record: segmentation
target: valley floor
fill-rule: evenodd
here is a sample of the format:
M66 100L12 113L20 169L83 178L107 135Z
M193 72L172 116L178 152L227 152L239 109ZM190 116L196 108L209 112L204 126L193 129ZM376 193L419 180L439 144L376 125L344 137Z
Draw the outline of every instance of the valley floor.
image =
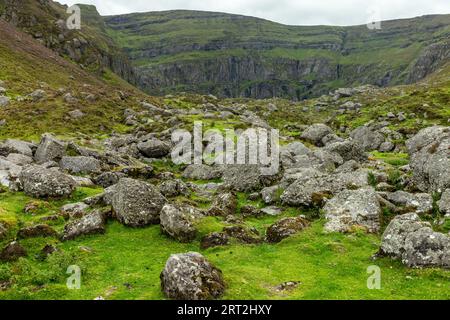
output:
M450 272L440 269L408 269L399 262L386 258L372 260L372 256L377 252L380 242L379 236L362 233L344 234L323 232L323 219L318 219L310 228L277 244L244 245L238 244L199 251L199 240L186 244L181 244L161 234L159 225L134 230L115 222L108 222L106 234L84 237L56 245L61 250L42 262L37 257L41 248L50 242L48 238L23 239L22 244L29 249L29 259L20 259L17 263L0 265L0 284L14 279L14 286L0 292L0 299L85 299L90 300L101 297L105 299L164 299L160 286L159 276L167 259L171 254L198 251L223 271L227 287L223 299L450 299ZM40 209L36 215L24 217L23 204L33 200L20 193L2 193L0 199L2 216L14 219L37 220L47 215L55 207L38 200ZM79 265L82 271L80 290L67 290L65 269L70 265ZM367 286L367 268L373 264L381 268L381 289L370 290ZM199 227L199 238L212 231L220 231L223 225L218 218L211 217L204 220ZM281 217L267 217L247 220L246 224L261 231ZM73 201L101 190L84 188L78 190ZM277 286L290 281L299 283L294 289L280 290ZM285 216L311 213L294 209L286 211ZM54 228L61 228L64 223L54 222Z

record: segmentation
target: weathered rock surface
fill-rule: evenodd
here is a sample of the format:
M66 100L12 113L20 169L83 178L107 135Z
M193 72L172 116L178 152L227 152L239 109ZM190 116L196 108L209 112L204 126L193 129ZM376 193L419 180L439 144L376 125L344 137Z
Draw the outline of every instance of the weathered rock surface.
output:
M222 177L222 169L218 167L214 167L202 164L200 165L188 165L183 173L183 177L188 179L197 180L210 180L217 179Z
M344 190L328 201L324 207L325 216L327 220L325 226L325 230L332 232L350 232L355 226L364 228L369 232L378 232L380 228L380 222L381 208L375 191L370 188L363 188L365 189L353 190Z
M350 133L350 137L357 143L359 144L364 151L369 151L378 150L380 146L385 140L384 135L379 132L371 127L366 125L355 129L355 130Z
M167 201L163 195L159 192L155 186L141 181L128 178L123 178L114 186L113 194L111 200L114 213L115 216L122 224L133 227L141 227L146 225L159 223L160 219L160 211Z
M75 186L75 181L70 177L55 169L47 169L41 166L31 165L32 166L25 167L20 174L20 180L24 191L27 195L38 198L61 198L70 196L74 190Z
M214 232L205 236L201 239L200 246L203 250L213 247L229 245L230 237L226 234L222 232Z
M170 145L158 139L152 139L145 142L140 142L137 146L140 152L147 157L152 158L160 158L165 156L169 154L171 149Z
M267 229L266 236L266 240L271 243L277 243L282 241L282 240L299 232L306 228L309 224L307 220L301 217L297 217L295 218L284 218L272 225Z
M402 191L397 191L395 192L386 192L381 194L385 199L397 206L400 207L397 211L402 213L415 212L420 215L427 214L431 213L433 209L433 199L431 195L424 193L416 193L414 194Z
M89 207L90 206L83 202L79 202L79 203L68 204L61 207L60 212L64 217L73 219L77 219L82 217L86 214Z
M162 232L181 242L189 242L195 239L197 232L195 225L195 223L198 219L202 217L201 212L195 208L190 206L182 206L167 204L162 208L160 215L160 226Z
M171 180L166 180L162 182L159 186L159 189L162 194L166 197L175 197L181 195L187 196L190 192L189 188L182 180L178 179L169 179Z
M4 143L0 143L0 155L5 156L7 156L12 153L21 154L26 156L31 157L33 156L33 152L31 148L31 144L23 141L11 139L7 139Z
M328 135L333 133L332 129L324 124L314 124L309 127L302 133L301 138L317 146L322 146L324 145L322 141L322 139Z
M51 161L59 161L64 155L66 149L66 145L49 134L44 134L42 137L39 145L34 156L36 163L40 164Z
M216 196L208 212L208 215L217 216L222 216L224 217L229 215L233 215L236 213L237 205L237 200L236 196L232 193L223 193Z
M446 215L450 215L450 189L446 189L446 191L444 191L438 203L439 209L441 213Z
M78 220L69 223L65 226L64 231L62 237L61 236L62 241L72 240L80 236L97 234L101 234L105 232L105 219L106 221L105 213L97 209L96 211L84 216Z
M221 271L208 262L201 254L193 252L188 253L171 255L167 261L165 267L160 276L162 290L166 296L171 299L182 300L207 300L219 298L225 291L225 285Z
M423 191L434 192L441 192L450 187L450 159L449 155L450 141L450 127L438 126L424 128L416 135L407 141L406 144L410 158L410 166L413 172L413 181L418 188Z
M92 157L80 156L63 156L60 162L60 167L63 169L75 174L84 173L98 173L101 169L101 165L100 161Z
M432 230L430 224L426 222L422 222L417 214L413 213L398 216L393 219L386 229L383 235L379 254L393 257L401 260L406 265L410 267L439 267L450 268L450 237Z

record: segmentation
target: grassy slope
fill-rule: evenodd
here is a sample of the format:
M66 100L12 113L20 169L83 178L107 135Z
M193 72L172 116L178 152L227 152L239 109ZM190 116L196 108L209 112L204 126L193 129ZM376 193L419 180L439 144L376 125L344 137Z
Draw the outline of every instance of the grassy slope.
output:
M137 108L139 101L145 97L141 92L107 70L99 77L83 70L78 66L42 46L28 36L18 31L0 20L0 79L4 81L7 89L7 94L12 100L9 106L0 109L0 119L5 119L8 123L0 128L0 138L24 138L37 140L43 132L53 132L60 135L75 135L82 133L93 135L101 135L108 132L121 129L120 124L125 108ZM25 96L37 89L44 89L47 94L47 99L41 102L21 101L16 98ZM58 88L65 88L66 92L71 92L73 96L79 99L79 103L69 104L63 101L62 95L58 92ZM67 112L78 108L87 115L81 119L77 120L67 118ZM82 98L87 94L94 94L98 99L93 102L89 102ZM123 100L119 97L119 91L126 93L130 98Z

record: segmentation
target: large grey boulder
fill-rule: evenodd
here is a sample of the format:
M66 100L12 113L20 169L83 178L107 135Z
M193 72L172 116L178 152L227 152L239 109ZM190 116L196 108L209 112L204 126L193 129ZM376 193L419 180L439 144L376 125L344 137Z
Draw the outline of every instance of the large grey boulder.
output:
M283 167L286 168L294 167L296 162L296 157L303 156L308 156L311 152L311 150L305 146L305 145L300 142L294 142L280 148L280 161Z
M292 178L285 175L281 184L285 189L280 198L284 204L295 206L318 206L322 205L325 199L347 188L354 189L362 188L368 186L368 169L358 169L351 172L337 172L333 174L326 174L313 170L302 170L297 174L293 174ZM288 183L295 177L294 183Z
M189 195L190 191L189 187L181 180L179 179L171 179L163 181L159 186L159 189L162 194L166 197L170 198L171 197L175 197L180 195L184 195L185 196Z
M15 153L10 153L6 158L6 160L19 166L24 166L33 163L33 161L32 157L26 155Z
M446 189L450 188L450 159L449 155L450 143L450 127L438 126L424 128L416 135L407 141L406 144L410 158L410 166L413 172L413 182L421 191L428 192L442 192Z
M331 143L325 146L324 150L332 153L336 153L340 155L343 159L345 161L353 160L358 161L363 161L367 160L368 156L361 145L357 142L353 140L346 140L344 141Z
M36 163L40 164L51 161L59 161L64 155L66 148L66 144L58 140L49 134L44 134L42 137L34 156Z
M30 196L38 198L60 198L69 197L75 189L76 182L73 179L56 169L47 169L41 166L31 165L32 166L25 167L20 174L19 178L25 193Z
M350 137L357 143L359 144L364 151L369 151L378 150L380 146L385 140L385 136L381 133L372 127L365 125L367 126L362 126L357 128L350 133Z
M364 228L369 232L378 232L380 228L380 222L381 208L375 191L371 188L364 188L357 190L344 190L328 201L324 207L325 216L327 220L325 226L325 230L332 232L350 232L355 226Z
M414 212L420 215L427 214L431 213L433 209L433 199L431 195L426 193L416 193L414 194L403 191L397 191L395 192L390 192L380 193L384 198L396 206L401 207L396 211L404 213Z
M379 254L393 257L399 259L406 265L410 267L441 267L450 268L450 237L438 232L434 232L429 223L421 221L419 217L416 213L410 213L404 215L398 216L393 219L386 229L383 235Z
M5 156L7 156L12 153L25 155L26 156L31 157L33 156L33 152L31 148L32 144L30 143L18 140L11 139L7 139L4 143L0 143L0 155Z
M270 184L277 179L277 175L272 175L272 176L263 174L260 167L257 165L229 165L224 167L224 171L222 176L224 187L234 191L243 192L250 192L257 191Z
M84 216L78 220L68 223L65 227L61 238L63 241L72 240L80 236L96 234L101 234L105 232L105 222L106 220L105 213L97 209L96 211Z
M441 213L446 215L450 215L450 189L446 189L443 193L438 203L439 209Z
M322 139L328 135L333 133L333 130L325 124L322 124L318 123L320 124L315 124L310 126L302 133L301 138L317 146L323 146L323 144Z
M119 172L104 172L95 178L94 181L96 184L102 186L103 188L107 188L118 183L120 179L125 177L127 176L123 173Z
M179 206L170 204L166 204L162 209L160 215L160 223L161 231L166 234L179 241L185 243L194 240L197 234L197 230L195 226L195 222L202 217L202 213L195 208L190 206Z
M223 173L222 168L201 164L199 165L191 165L187 166L182 175L183 175L184 178L195 180L211 180L221 178Z
M171 149L170 145L169 144L158 139L155 138L144 142L138 143L137 147L141 153L147 157L152 158L160 158L165 156L169 154Z
M165 197L159 192L155 186L138 180L127 178L123 178L115 185L111 201L115 216L122 224L133 227L141 227L146 225L159 223L160 219L160 212L167 201Z
M200 254L193 252L188 253L171 255L166 264L160 276L162 290L166 296L171 299L182 300L209 300L218 298L225 292L225 285L221 271L215 267Z
M101 171L101 165L100 161L92 157L80 156L63 156L60 162L60 167L63 169L75 174L85 173L89 174L90 173L95 173Z

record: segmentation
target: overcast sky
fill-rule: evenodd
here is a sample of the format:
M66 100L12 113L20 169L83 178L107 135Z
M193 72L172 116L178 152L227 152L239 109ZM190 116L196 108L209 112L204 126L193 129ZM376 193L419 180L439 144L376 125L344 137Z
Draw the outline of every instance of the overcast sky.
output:
M364 24L372 21L414 17L426 14L450 14L450 0L224 0L220 1L216 0L77 0L59 0L58 2L71 5L77 3L95 4L102 15L121 14L135 12L142 12L181 9L225 12L253 16L291 25L316 25L320 24L335 25L349 25Z

